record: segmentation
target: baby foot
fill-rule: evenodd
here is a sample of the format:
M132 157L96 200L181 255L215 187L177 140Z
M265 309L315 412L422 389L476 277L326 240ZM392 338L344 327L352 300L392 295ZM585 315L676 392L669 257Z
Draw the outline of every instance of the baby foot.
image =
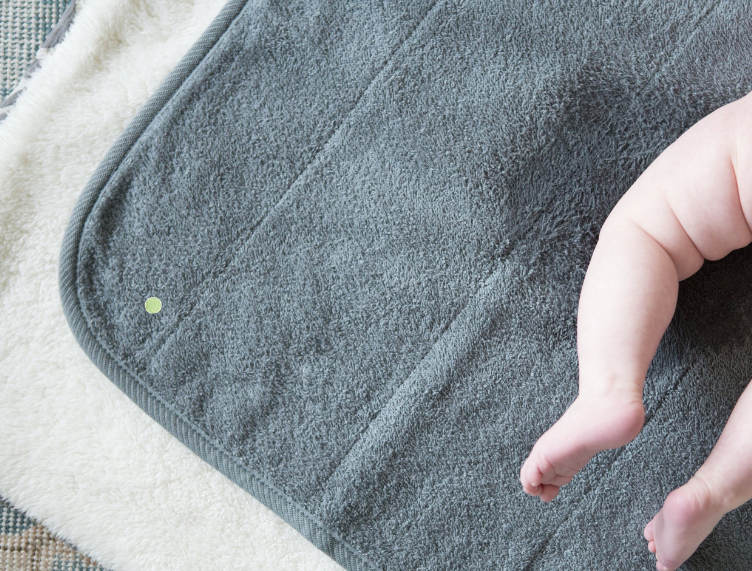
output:
M661 510L645 527L644 536L648 541L648 548L651 553L655 553L657 558L656 567L659 571L674 571L687 559L691 556L700 544L714 528L726 512L720 503L713 498L710 487L703 478L696 475L685 485L671 492L667 497Z
M599 451L620 447L634 439L640 431L644 423L644 409L639 388L635 387L613 388L598 392L581 393L556 423L539 438L521 469L520 480L526 493L539 496L545 503L551 500L558 494L560 486L569 483L575 474Z

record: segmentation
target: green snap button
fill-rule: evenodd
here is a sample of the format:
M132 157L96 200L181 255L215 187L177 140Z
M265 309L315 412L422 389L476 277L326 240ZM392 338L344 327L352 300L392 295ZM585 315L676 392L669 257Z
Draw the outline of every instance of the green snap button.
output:
M158 313L161 309L162 305L160 299L156 297L151 297L146 300L145 305L145 310L151 314Z

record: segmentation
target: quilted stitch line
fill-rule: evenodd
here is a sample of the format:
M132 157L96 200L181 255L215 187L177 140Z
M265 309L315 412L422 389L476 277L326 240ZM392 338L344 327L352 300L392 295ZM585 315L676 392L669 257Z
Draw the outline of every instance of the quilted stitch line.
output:
M189 292L188 297L192 302L184 313L174 324L170 333L164 336L153 348L153 355L158 355L167 343L180 331L182 326L191 315L200 302L209 294L209 288L203 287L211 279L216 280L222 277L228 269L234 265L244 247L252 238L258 229L279 206L290 193L290 192L312 167L330 146L330 144L358 107L364 95L369 92L383 74L398 52L407 44L414 34L437 6L437 0L433 0L427 11L408 35L391 52L382 66L366 87L360 94L351 108L343 117L339 124L335 126L319 150L300 172L293 181L277 200L248 232L235 240L230 247L234 250L225 264L215 276L216 266ZM195 291L204 292L197 296L190 294Z

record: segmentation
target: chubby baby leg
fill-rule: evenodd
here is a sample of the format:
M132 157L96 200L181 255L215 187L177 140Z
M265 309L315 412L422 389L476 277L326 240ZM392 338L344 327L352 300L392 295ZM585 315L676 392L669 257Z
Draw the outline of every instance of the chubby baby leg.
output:
M716 260L752 241L752 93L713 112L690 128L651 164L616 205L603 226L583 284L578 313L579 395L559 420L537 441L519 474L525 492L549 502L598 451L624 445L638 434L643 424L642 389L647 369L675 310L679 282L699 270L705 259ZM663 547L668 554L670 541L665 522ZM660 550L660 533L656 522L656 544Z
M724 514L752 500L752 383L750 383L738 401L716 445L704 464L688 482L668 495L661 510L645 527L644 535L648 542L648 549L657 556L656 568L660 571L674 571L687 559L714 528Z
M705 259L716 260L752 241L752 232L744 213L752 214L752 184L747 183L743 196L737 184L737 133L752 132L752 94L719 109L698 122L673 143L642 174L613 209L602 228L582 288L578 312L577 337L579 365L579 395L562 417L537 441L519 474L524 491L547 502L599 451L624 445L638 435L643 423L642 390L646 372L675 310L679 281L698 271ZM752 156L745 162L752 167Z

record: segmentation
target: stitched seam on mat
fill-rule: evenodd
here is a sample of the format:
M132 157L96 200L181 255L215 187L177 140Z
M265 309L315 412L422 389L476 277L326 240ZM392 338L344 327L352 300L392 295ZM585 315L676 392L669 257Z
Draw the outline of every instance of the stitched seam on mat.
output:
M502 246L498 261L469 297L465 305L452 316L444 327L438 339L432 343L386 402L364 428L348 449L336 466L332 470L320 488L322 490L347 458L350 452L363 437L374 421L389 404L399 390L419 368L434 348L442 339L456 319L461 315L479 293L500 269L502 260L508 259L518 246L533 230L538 221L551 204L555 202L558 197L554 193L543 208L536 209L533 217L529 218L527 227L511 237ZM540 152L549 144L544 142L532 152ZM533 101L537 100L534 95Z
M188 74L147 124L143 126L138 136L131 143L128 150L119 162L116 168L111 172L102 186L91 209L87 214L82 229L82 237L86 225L102 199L105 187L120 173L122 165L131 155L144 134L148 129L165 119L166 109L170 103L182 94L188 81L192 78L196 70L217 48L222 40L233 25L233 20L227 27L221 35L202 58L196 63ZM242 18L254 0L245 0L242 7L235 20ZM240 56L241 52L237 50L232 54L232 58L227 67L231 67ZM80 264L80 247L77 256L77 264ZM88 314L84 313L85 318L89 319ZM196 285L190 292L196 291ZM149 100L145 102L148 106Z
M136 381L141 388L156 401L160 403L175 418L186 425L193 433L207 442L223 455L231 460L239 469L248 474L250 479L259 481L268 489L307 517L309 521L334 538L349 551L373 569L378 569L367 557L344 540L334 531L321 522L322 521L304 508L287 494L268 481L260 474L250 468L239 458L229 451L220 443L203 430L199 425L184 417L182 413L172 405L163 399L161 395L144 383L140 377L126 366L111 352L109 347L104 343L92 328L88 320L83 319L89 333L109 359L111 364L121 369L127 376ZM81 306L80 298L76 294L80 314L85 316ZM162 427L169 431L163 424ZM203 461L208 461L200 456Z
M696 23L696 28L685 41L682 48L678 49L672 57L651 77L639 91L639 94L643 92L649 87L654 84L658 78L665 74L666 70L686 51L690 43L700 30L701 24L717 7L719 3L714 3L716 0L711 0L704 14L701 14ZM613 107L607 118L602 121L603 124L611 124L613 117L623 110L617 107Z
M482 281L480 286L470 295L464 306L453 315L442 329L440 336L432 343L386 402L364 428L335 466L318 490L322 490L347 458L351 451L363 437L374 421L389 404L400 389L420 367L436 345L440 343L458 317L469 307L471 303L500 269L503 260L507 260L515 251L521 241L529 235L546 209L542 208L537 210L537 214L529 220L527 227L515 237L502 246L502 251L497 262ZM558 198L554 195L548 200L547 207Z
M347 452L343 455L338 463L331 471L318 490L322 491L348 456L352 450L363 437L375 420L389 404L399 390L411 377L435 347L442 339L456 319L460 316L492 277L499 271L502 259L508 259L523 239L527 237L534 228L536 223L551 204L556 200L558 196L554 195L549 198L545 208L537 208L535 216L529 219L527 227L508 240L502 246L498 262L481 282L481 285L474 290L463 307L450 318L437 339L432 343L386 402L372 418L348 448ZM538 152L548 144L544 144L534 150Z
M498 262L484 279L481 284L469 297L466 303L452 316L436 341L433 342L400 384L395 390L387 401L378 411L375 416L371 419L358 436L352 443L346 452L324 481L319 487L319 491L325 491L326 486L339 468L340 468L349 455L352 450L362 439L364 434L367 433L373 423L393 399L396 394L422 365L422 364L430 354L436 345L438 345L448 332L452 325L460 315L462 315L465 311L477 297L478 293L484 289L488 283L501 268L501 263L509 258L516 248L520 241L526 234L518 238L515 244L507 249Z
M215 283L236 261L243 248L253 237L258 229L264 222L278 207L296 185L329 147L332 140L346 123L358 107L364 95L369 92L382 74L394 58L410 40L423 23L439 4L438 0L434 0L428 10L415 26L399 44L395 46L382 65L366 87L360 94L351 108L342 118L315 155L298 174L288 187L275 202L252 227L248 233L235 240L230 247L235 250L215 277L216 266L195 286L186 295L192 302L182 316L178 318L172 326L172 330L153 346L150 352L155 356L159 354L167 343L177 334L186 320L190 318L198 304L208 294L209 288L202 287L210 280ZM197 290L204 292L198 296L190 295Z
M361 552L354 548L320 520L287 494L265 479L262 475L248 467L244 462L229 451L219 442L209 435L198 425L188 419L184 418L181 412L163 399L161 395L144 383L138 375L132 372L116 358L89 327L89 332L95 339L114 365L119 367L130 377L134 380L153 398L158 402L176 418L187 426L199 437L203 439L228 458L241 470L248 474L250 478L262 482L264 486L286 502L292 505L322 530L333 537L352 553L361 559L372 568L377 569L371 561Z

